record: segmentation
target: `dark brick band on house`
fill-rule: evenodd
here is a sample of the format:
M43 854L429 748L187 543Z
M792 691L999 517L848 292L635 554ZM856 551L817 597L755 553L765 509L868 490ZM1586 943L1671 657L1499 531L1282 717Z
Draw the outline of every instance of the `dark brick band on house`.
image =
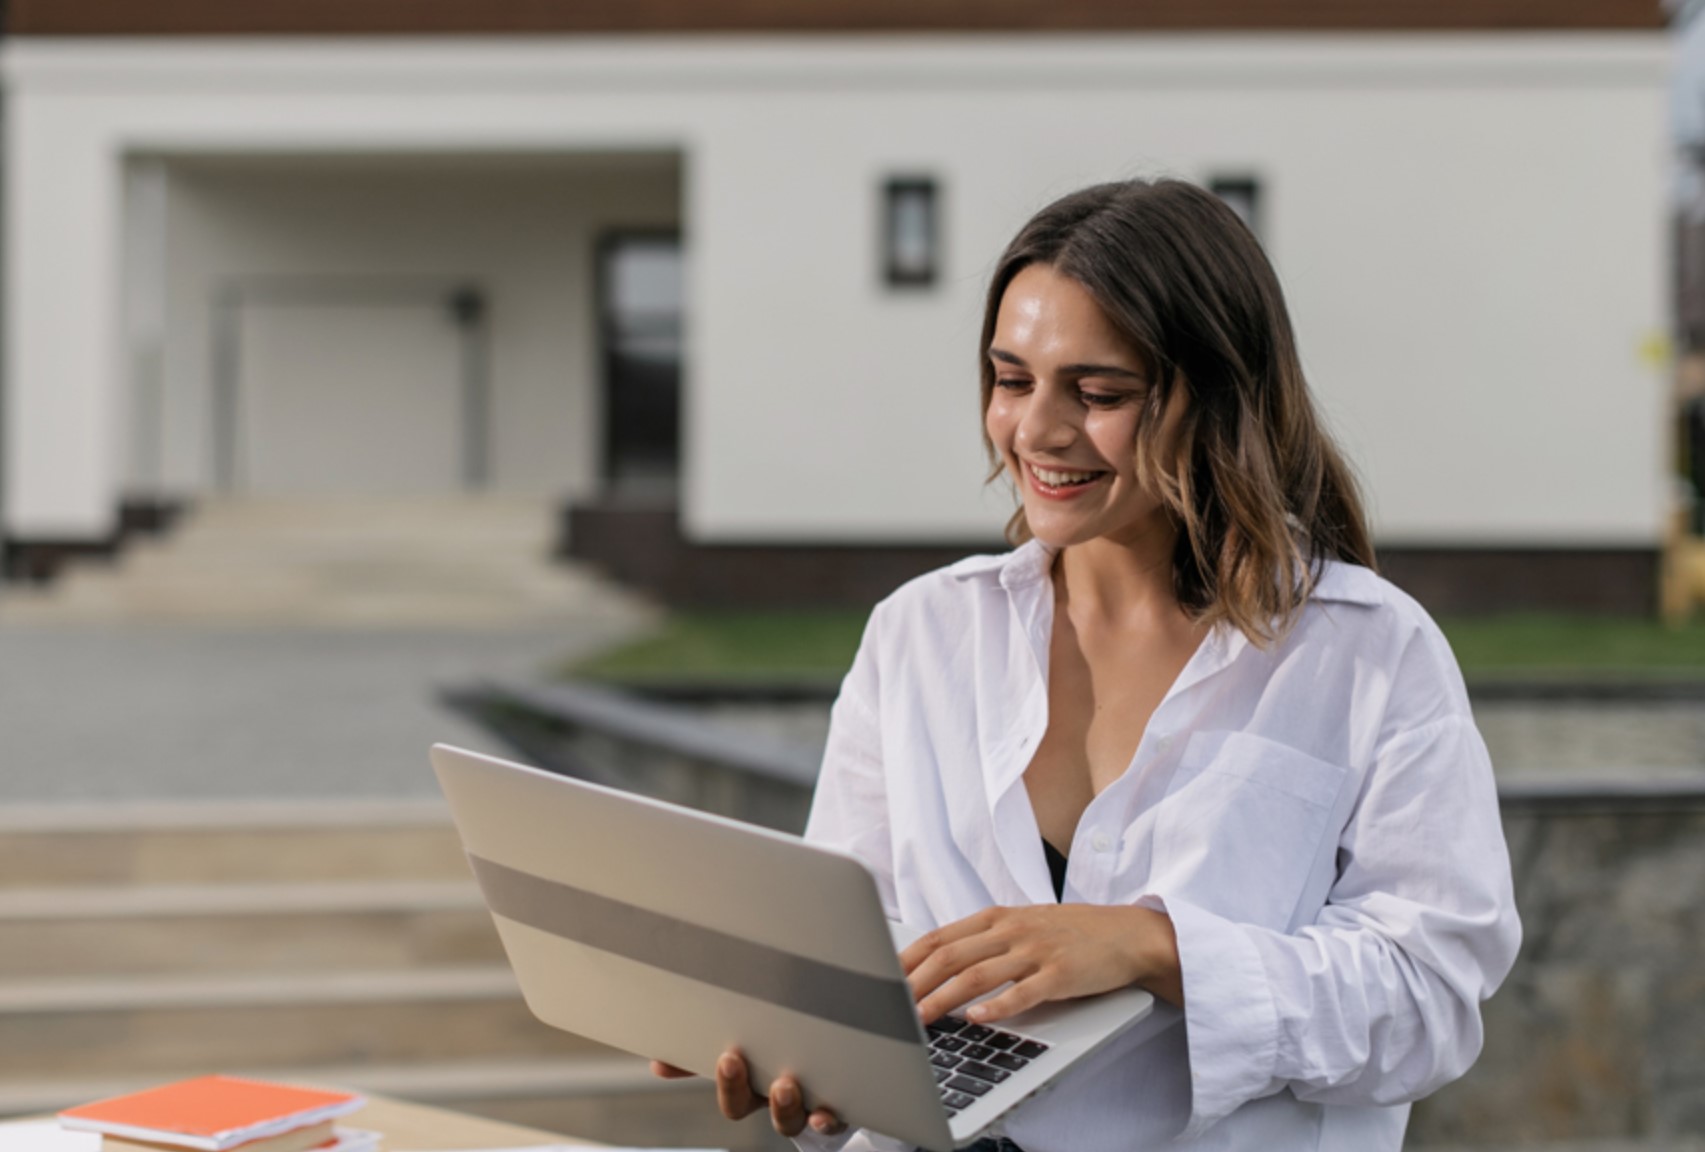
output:
M625 0L621 3L592 3L587 0L242 0L150 0L145 4L108 0L12 0L5 8L6 35L19 36L173 35L449 35L562 33L567 34L1021 32L1148 31L1152 32L1640 30L1662 28L1666 21L1657 0L1137 0Z
M1000 540L923 543L693 543L682 534L675 511L669 508L621 508L607 502L572 505L564 512L562 554L590 563L619 581L644 590L675 606L703 608L869 606L906 580L970 554L1005 550ZM1377 548L1382 573L1421 602L1431 613L1447 615L1529 611L1648 616L1657 613L1661 555L1655 548L1434 547L1393 544Z

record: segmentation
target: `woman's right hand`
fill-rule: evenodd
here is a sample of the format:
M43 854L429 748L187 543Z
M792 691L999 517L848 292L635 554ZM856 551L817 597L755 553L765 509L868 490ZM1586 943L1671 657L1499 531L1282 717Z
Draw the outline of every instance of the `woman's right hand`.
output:
M828 1136L840 1133L846 1127L832 1111L821 1107L806 1113L801 1088L793 1077L784 1075L773 1081L767 1097L756 1094L751 1087L748 1067L740 1050L731 1048L720 1056L716 1069L717 1102L724 1116L731 1120L741 1120L768 1104L772 1124L776 1131L786 1137L797 1136L808 1125L817 1133ZM654 1059L651 1063L652 1074L666 1079L686 1078L695 1074Z

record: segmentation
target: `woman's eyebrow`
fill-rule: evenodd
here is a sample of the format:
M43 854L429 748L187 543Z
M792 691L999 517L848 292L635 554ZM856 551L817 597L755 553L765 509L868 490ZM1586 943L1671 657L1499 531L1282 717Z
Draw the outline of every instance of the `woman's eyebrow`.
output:
M1059 370L1061 374L1075 376L1097 376L1123 378L1146 383L1147 377L1144 373L1113 365L1089 363L1075 363L1061 366ZM1022 368L1028 368L1027 363L1019 356L1003 349L992 347L988 350L990 358Z
M1089 363L1062 365L1059 370L1061 374L1077 376L1097 376L1126 378L1137 381L1146 381L1147 377L1143 373L1119 366Z

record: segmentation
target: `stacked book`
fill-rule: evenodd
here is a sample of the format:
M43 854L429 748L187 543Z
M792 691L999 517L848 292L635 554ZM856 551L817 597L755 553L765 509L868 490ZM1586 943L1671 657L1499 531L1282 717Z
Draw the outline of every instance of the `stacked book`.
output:
M353 1093L318 1090L214 1074L78 1106L58 1115L63 1128L100 1133L104 1152L374 1152L380 1139L376 1132L338 1127L334 1120L363 1106L365 1099Z

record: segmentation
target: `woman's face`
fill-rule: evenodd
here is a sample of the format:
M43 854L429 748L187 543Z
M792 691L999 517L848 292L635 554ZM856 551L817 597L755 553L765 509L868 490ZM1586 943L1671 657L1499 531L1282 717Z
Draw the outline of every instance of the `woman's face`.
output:
M1046 265L1031 264L1014 276L1002 298L989 351L996 381L985 416L987 434L1021 493L1026 520L1034 537L1058 549L1102 537L1121 543L1134 543L1170 526L1157 498L1140 485L1134 468L1134 448L1150 380L1145 359L1114 327L1084 287ZM1183 390L1178 388L1165 419L1175 425L1182 410Z

